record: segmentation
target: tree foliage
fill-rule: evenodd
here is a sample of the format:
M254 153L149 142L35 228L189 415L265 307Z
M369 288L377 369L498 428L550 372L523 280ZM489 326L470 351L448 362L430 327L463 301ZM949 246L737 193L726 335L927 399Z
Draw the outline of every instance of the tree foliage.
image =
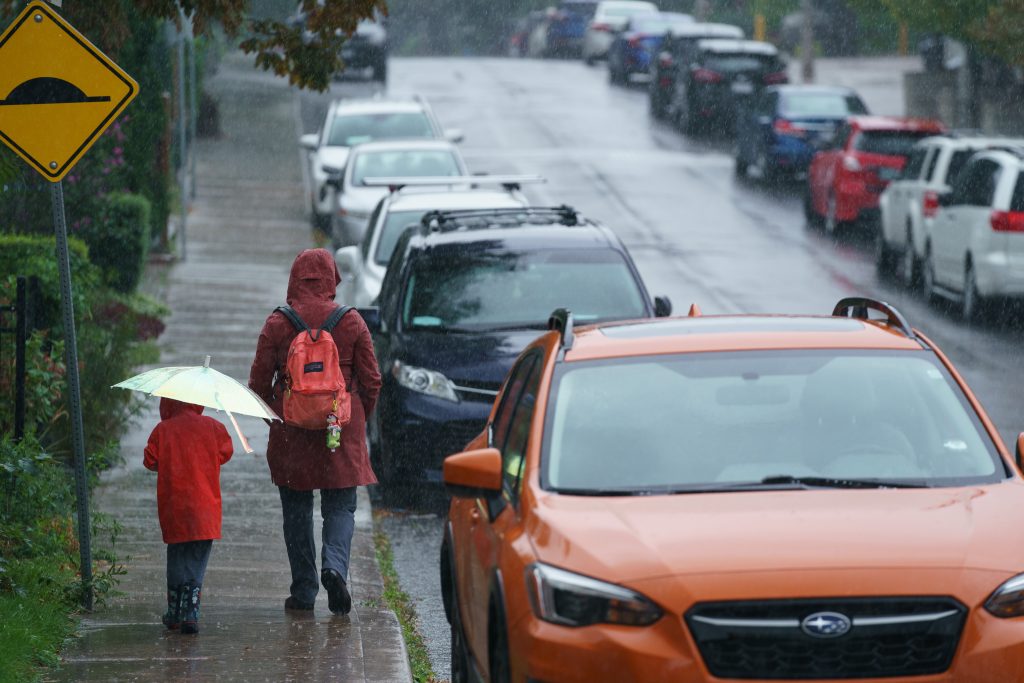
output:
M232 38L241 38L241 49L254 56L257 66L288 78L292 84L323 91L330 85L330 76L342 66L339 57L341 43L354 32L359 21L387 11L385 0L305 0L297 1L306 17L305 25L297 25L274 19L252 17L249 12L249 0L65 0L61 14L103 50L116 59L120 46L128 42L132 17L154 18L180 23L181 14L191 19L195 35L209 35L218 25ZM0 0L0 10L10 18L22 8L25 0Z

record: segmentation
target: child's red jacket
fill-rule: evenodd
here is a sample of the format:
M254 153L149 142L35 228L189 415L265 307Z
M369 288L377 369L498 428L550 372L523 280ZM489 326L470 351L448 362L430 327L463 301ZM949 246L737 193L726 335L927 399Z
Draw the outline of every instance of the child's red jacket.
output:
M221 535L221 496L219 479L221 465L227 462L233 454L233 445L226 429L219 421L202 415L203 407L162 397L160 405L161 421L152 432L144 453L144 467L158 473L157 488L158 513L164 542L168 544L202 540L219 539Z

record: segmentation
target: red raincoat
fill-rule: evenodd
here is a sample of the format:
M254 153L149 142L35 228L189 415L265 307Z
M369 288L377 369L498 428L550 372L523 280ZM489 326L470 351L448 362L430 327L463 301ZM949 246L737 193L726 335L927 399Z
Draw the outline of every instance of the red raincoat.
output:
M326 430L310 430L288 426L276 421L271 425L267 456L273 483L296 490L353 487L377 482L369 461L365 438L366 417L372 413L380 391L381 380L369 331L360 315L352 310L334 327L332 336L338 349L341 370L352 396L351 422L342 430L340 447L332 453L326 446ZM311 328L319 328L337 306L333 301L340 278L332 255L324 249L308 249L300 253L293 262L286 301ZM260 335L248 385L269 404L278 415L283 415L284 372L289 347L297 332L283 314L274 311L267 319Z
M220 538L222 517L220 482L220 469L233 455L232 441L224 425L212 418L201 415L204 407L162 397L160 405L161 422L153 429L144 452L144 467L158 473L157 488L158 513L164 542L169 544Z

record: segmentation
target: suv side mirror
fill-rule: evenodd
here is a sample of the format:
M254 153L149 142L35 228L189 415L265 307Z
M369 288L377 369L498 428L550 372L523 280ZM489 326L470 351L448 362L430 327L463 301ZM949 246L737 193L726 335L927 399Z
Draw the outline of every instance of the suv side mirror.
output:
M443 131L444 139L452 143L457 144L463 142L465 137L462 129L456 128L450 128Z
M656 296L654 300L654 305L655 317L661 318L670 316L672 312L672 304L668 296Z
M326 184L340 190L344 173L344 168L340 168L327 166L323 166L322 169L327 175Z
M496 499L502 494L502 456L496 448L482 448L448 456L443 462L443 479L447 490L452 497Z
M355 278L360 272L362 266L359 247L354 245L340 248L335 252L335 260L339 270L344 275L348 275Z
M314 151L318 148L319 137L316 133L302 135L299 139L299 146L308 151Z
M371 333L376 333L380 332L382 327L381 320L380 308L375 306L360 308L356 309L363 319L368 328Z

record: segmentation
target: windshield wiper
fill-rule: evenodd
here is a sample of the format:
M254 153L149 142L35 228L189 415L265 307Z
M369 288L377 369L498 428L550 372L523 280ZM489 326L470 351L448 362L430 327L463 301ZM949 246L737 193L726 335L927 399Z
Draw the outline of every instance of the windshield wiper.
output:
M856 478L836 478L809 476L772 475L762 479L757 485L772 485L793 484L816 488L837 488L860 489L885 488L930 488L924 482L888 480L873 478L860 479Z
M784 475L771 475L758 481L709 483L704 484L656 486L633 489L593 488L563 488L553 489L557 493L567 495L590 496L646 496L753 491L802 490L817 488L853 489L908 488L930 488L927 483L911 481L898 481L878 479L855 479Z

